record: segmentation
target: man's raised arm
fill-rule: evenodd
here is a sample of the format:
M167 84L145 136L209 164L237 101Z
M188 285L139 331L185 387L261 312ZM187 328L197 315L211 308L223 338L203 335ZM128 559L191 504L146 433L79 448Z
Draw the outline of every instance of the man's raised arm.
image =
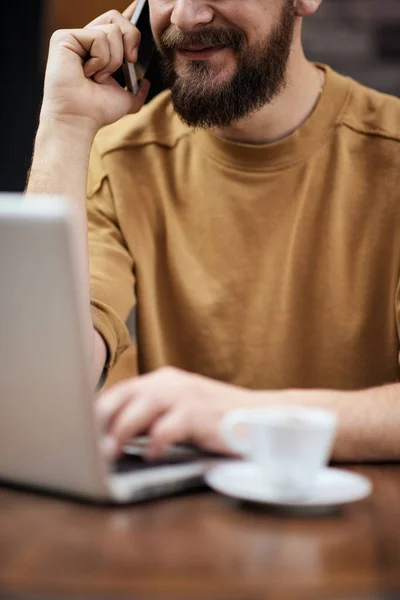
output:
M80 270L79 277L81 286L87 296L87 313L88 331L94 331L93 348L93 376L96 384L106 363L106 345L99 333L93 329L91 320L87 242L86 192L89 157L95 135L102 126L113 123L126 114L137 112L144 103L149 87L148 82L144 79L137 97L121 88L111 76L120 66L124 57L131 62L136 62L140 35L137 29L128 21L135 7L134 1L122 15L116 11L111 11L96 19L83 29L61 30L54 33L51 39L45 80L44 93L32 164L26 191L30 194L56 194L64 196L74 207L79 220Z

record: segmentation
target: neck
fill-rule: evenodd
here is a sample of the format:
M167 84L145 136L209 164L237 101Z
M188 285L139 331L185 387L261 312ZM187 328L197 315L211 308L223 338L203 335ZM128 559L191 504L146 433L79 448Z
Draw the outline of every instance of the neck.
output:
M214 129L213 132L219 137L227 140L251 144L265 144L277 141L289 135L301 125L310 115L319 99L324 80L322 71L318 69L305 58L300 42L299 37L292 48L286 74L286 85L281 93L269 104L250 116L228 127Z

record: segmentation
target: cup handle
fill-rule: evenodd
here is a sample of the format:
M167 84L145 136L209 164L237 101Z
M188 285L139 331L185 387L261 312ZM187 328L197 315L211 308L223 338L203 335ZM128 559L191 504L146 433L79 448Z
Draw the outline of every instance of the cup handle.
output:
M220 433L222 438L229 447L231 449L235 452L242 455L249 455L252 447L251 440L251 435L244 438L237 438L235 434L235 428L240 425L246 425L251 427L248 418L248 411L245 409L236 409L228 412L222 419L220 426Z

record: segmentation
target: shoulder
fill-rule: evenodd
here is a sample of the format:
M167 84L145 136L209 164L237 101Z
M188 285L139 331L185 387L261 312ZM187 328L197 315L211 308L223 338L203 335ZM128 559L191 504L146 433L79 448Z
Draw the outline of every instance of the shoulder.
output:
M97 151L103 156L113 151L131 148L138 148L152 144L172 148L184 137L190 133L190 129L180 121L173 108L169 91L164 91L155 97L136 114L125 116L117 122L101 129L96 138Z
M350 97L345 110L342 115L341 124L362 135L382 138L400 143L400 99L396 97L385 94L364 86L354 80L350 80Z

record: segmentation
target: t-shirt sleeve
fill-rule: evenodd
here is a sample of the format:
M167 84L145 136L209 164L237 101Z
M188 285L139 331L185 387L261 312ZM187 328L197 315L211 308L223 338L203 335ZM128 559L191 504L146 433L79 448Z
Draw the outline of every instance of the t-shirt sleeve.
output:
M106 344L108 352L104 375L113 367L120 355L130 344L130 336L126 325L126 321L135 303L134 282L134 261L128 248L120 228L108 176L105 170L102 158L97 149L95 140L91 153L88 176L87 197L88 237L91 309L94 327L102 336Z

